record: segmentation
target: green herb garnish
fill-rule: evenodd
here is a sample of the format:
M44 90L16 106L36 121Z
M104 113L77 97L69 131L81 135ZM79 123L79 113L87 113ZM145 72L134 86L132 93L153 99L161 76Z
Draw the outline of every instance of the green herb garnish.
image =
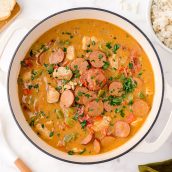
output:
M112 43L108 42L107 41L106 46L109 50L110 49L112 48L111 44Z
M113 48L114 55L115 53L116 55L118 48L119 50L120 46L119 44L115 44Z
M85 120L81 122L80 122L82 130L83 129L86 127L87 123L87 121Z
M105 70L109 67L110 63L105 61L104 60L104 64L102 68Z
M129 69L133 69L133 63L129 63L128 67L129 65Z
M51 133L50 131L49 137L52 137L54 134L53 130Z

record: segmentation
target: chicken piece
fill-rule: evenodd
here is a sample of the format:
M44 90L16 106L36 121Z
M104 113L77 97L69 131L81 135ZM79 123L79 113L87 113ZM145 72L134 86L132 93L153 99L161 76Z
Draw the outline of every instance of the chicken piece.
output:
M48 139L51 139L53 137L49 137L50 133L50 129L49 131L45 126L43 128L42 126L39 122L36 126L36 130L44 137Z
M66 58L69 60L74 60L75 56L75 51L74 46L69 46L68 48L67 46L67 51Z
M91 37L91 42L97 43L98 41L96 37L94 36Z
M119 67L119 60L120 59L116 58L116 54L114 54L110 57L109 58L110 66L113 68L118 69Z
M59 68L54 70L53 75L54 78L61 79L70 80L71 79L73 74L71 70L69 68L63 67L59 67Z
M48 84L47 93L47 102L50 103L54 103L58 102L60 95L58 91L53 87L49 85Z
M87 50L88 46L90 45L91 41L90 37L86 36L84 36L82 40L82 48L83 50Z
M30 80L31 80L31 71L26 72L24 73L22 79L24 79L22 80L26 82Z
M109 126L109 124L111 120L111 118L107 116L104 116L102 119L94 122L92 129L96 132L100 131Z

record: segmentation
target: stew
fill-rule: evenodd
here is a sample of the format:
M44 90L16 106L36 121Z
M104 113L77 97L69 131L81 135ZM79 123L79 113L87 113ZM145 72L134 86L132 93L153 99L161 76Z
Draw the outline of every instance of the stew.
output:
M52 146L71 155L92 155L106 152L115 149L128 141L142 126L148 115L152 105L154 93L154 79L152 67L146 54L137 41L128 33L116 26L103 21L88 19L82 19L65 22L53 28L41 36L32 46L21 63L21 67L18 79L18 84L19 98L23 112L28 123L37 135L47 143Z

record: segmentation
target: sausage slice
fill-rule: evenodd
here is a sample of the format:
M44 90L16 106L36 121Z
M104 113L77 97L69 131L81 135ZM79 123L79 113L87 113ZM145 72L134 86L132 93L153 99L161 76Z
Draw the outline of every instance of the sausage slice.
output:
M97 154L100 152L101 146L100 148L100 143L96 138L93 143L94 152Z
M114 96L121 96L123 93L123 87L122 83L118 81L115 81L111 83L109 87L109 93Z
M143 100L138 99L138 100L135 101L132 106L133 114L137 116L143 117L147 115L149 111L150 108L149 107L147 103Z
M80 78L80 82L90 90L92 91L96 91L102 88L106 83L106 78L103 71L100 69L89 69L89 70L82 74Z
M114 137L110 136L105 136L101 141L102 148L103 147L107 147L107 145L109 145L116 141L116 139Z
M85 72L87 69L88 71L88 63L85 59L81 58L75 58L77 59L73 60L70 67L71 67L72 71L79 70L80 75L81 74Z
M108 61L107 60L106 56L103 52L99 51L94 51L90 53L89 60L92 66L98 68L102 67L104 64L104 62Z
M61 94L60 103L62 107L69 107L73 104L74 100L74 96L71 90L66 90Z
M83 100L85 95L88 91L88 89L84 87L78 87L80 86L76 87L75 92L75 97L77 97L76 102L79 104L83 104Z
M95 100L94 100L90 102L86 105L85 109L85 113L92 117L94 116L98 116L102 114L104 109L103 107L103 103L100 99L98 102Z
M104 103L104 108L107 112L111 112L115 110L117 107L118 106L114 106L110 105L108 101L107 101L105 102Z
M85 145L91 142L93 138L93 136L94 136L92 132L91 132L82 140L81 144L84 145Z
M60 48L59 49L53 52L52 53L49 57L49 63L52 64L57 64L63 61L65 55L64 54L63 50Z
M92 91L89 91L85 93L83 97L83 104L85 105L89 102L96 99L97 97L96 93Z
M114 125L115 131L114 135L117 137L125 138L126 137L130 134L130 127L128 123L124 121L117 121Z

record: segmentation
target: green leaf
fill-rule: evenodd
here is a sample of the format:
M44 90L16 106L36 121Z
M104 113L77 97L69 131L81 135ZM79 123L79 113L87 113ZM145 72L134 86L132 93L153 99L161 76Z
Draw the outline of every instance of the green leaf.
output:
M81 122L80 122L82 130L83 129L86 127L87 123L87 121L85 120Z
M140 100L141 99L145 99L145 96L143 92L140 92L139 95Z
M109 104L113 106L116 105L120 105L121 104L123 100L122 97L118 97L110 96L108 98Z
M81 155L85 153L86 152L86 148L84 148L79 154Z
M52 64L50 64L47 69L48 74L52 74L54 70L54 65Z
M104 60L104 64L102 68L105 70L110 66L110 63L105 61Z
M68 155L74 155L74 151L70 150L69 152L68 150Z
M53 137L54 133L53 130L51 133L50 131L49 137Z
M106 46L109 50L110 49L112 48L111 44L112 43L108 42L107 41Z
M115 44L113 48L114 55L115 53L116 55L118 48L119 50L120 46L119 44Z
M130 78L125 78L123 82L123 88L126 93L128 93L133 92L136 86L136 83Z
M133 69L133 63L129 63L129 65L128 65L130 69Z

